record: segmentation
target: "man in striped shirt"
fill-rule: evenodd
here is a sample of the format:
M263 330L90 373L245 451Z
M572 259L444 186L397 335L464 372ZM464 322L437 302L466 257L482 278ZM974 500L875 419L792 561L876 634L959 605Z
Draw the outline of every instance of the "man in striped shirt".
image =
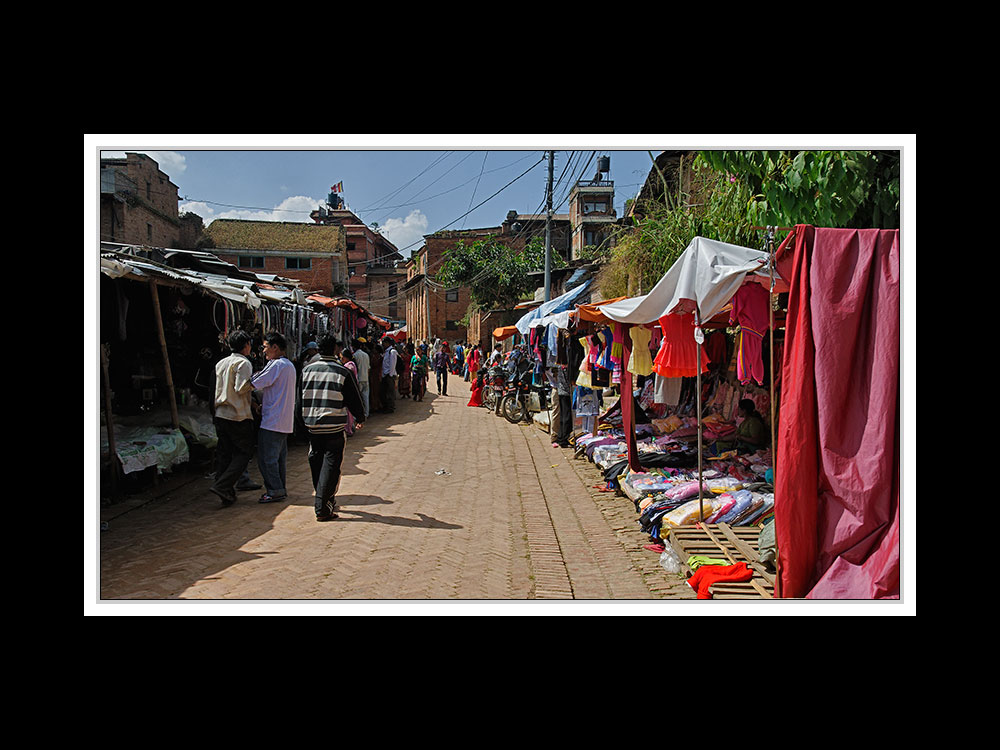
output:
M317 521L329 521L336 517L335 495L339 485L346 438L345 434L348 410L356 421L355 429L362 428L365 417L364 406L355 376L340 361L341 344L334 335L326 335L318 343L320 356L305 367L302 373L302 416L309 434L309 462L316 494L315 509Z

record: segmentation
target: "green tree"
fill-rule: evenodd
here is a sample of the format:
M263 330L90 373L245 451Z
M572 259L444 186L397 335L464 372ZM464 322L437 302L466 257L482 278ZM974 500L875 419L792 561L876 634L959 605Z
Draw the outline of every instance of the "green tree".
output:
M702 151L699 156L714 169L727 173L750 189L754 196L747 207L747 218L754 225L789 225L802 223L828 227L861 228L899 228L899 151Z
M446 253L435 280L448 287L468 286L473 304L480 309L509 308L534 289L534 283L528 273L544 269L544 242L534 238L520 251L512 249L493 235L467 245L464 241L460 241ZM566 264L558 253L552 252L551 268L560 268Z

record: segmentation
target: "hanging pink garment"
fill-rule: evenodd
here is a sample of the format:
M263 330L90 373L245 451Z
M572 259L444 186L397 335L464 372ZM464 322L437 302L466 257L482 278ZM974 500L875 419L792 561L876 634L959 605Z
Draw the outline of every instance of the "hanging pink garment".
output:
M764 371L762 352L762 340L769 327L769 317L768 306L770 302L770 293L762 286L754 281L743 284L732 299L732 310L729 323L738 323L741 328L738 345L737 376L741 383L747 384L752 377L759 385L763 385Z
M697 375L698 369L697 343L694 338L694 313L687 314L670 314L659 319L663 337L660 348L653 363L653 371L663 377L693 377ZM701 372L707 372L709 360L703 347L701 353Z

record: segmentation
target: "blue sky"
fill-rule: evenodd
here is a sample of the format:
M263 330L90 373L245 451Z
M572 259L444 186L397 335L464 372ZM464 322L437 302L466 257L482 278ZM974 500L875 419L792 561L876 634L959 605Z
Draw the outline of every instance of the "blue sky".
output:
M149 154L179 188L180 210L196 213L208 223L217 218L310 222L309 212L325 202L332 185L343 182L343 199L366 224L376 223L405 256L420 247L422 236L439 230L498 226L511 208L521 213L544 212L547 167L543 151L554 148L554 208L557 213L568 213L566 198L572 181L595 177L597 156L610 156L610 172L604 177L615 181L615 209L621 216L626 199L634 197L652 167L649 153L678 146L655 138L604 136L461 136L430 138L341 137L341 143L331 145L331 137L239 137L228 141L217 136L130 136L122 138L99 136L98 149L105 156L137 151Z

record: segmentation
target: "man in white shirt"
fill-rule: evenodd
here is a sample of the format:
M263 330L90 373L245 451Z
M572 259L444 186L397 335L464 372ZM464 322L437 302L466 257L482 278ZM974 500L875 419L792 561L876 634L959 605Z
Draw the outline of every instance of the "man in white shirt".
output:
M267 492L259 499L261 503L277 502L287 499L286 482L287 438L294 430L294 417L297 373L294 364L285 357L286 341L282 334L272 333L265 337L264 352L268 364L252 378L253 387L262 397L262 417L258 437L258 464Z
M397 374L396 369L398 354L393 346L393 340L387 337L383 341L384 351L382 363L382 377L381 384L383 409L384 413L393 413L395 409L396 381Z
M353 358L358 370L358 381L365 412L365 418L369 417L370 409L370 358L366 350L367 343L364 338L358 338L354 340L354 349Z
M227 343L232 353L217 364L214 404L214 422L218 439L216 451L216 477L210 490L220 498L223 506L231 506L236 500L235 484L245 471L253 454L254 444L254 422L251 408L252 388L252 366L248 357L251 350L251 340L248 334L237 329L228 336Z

